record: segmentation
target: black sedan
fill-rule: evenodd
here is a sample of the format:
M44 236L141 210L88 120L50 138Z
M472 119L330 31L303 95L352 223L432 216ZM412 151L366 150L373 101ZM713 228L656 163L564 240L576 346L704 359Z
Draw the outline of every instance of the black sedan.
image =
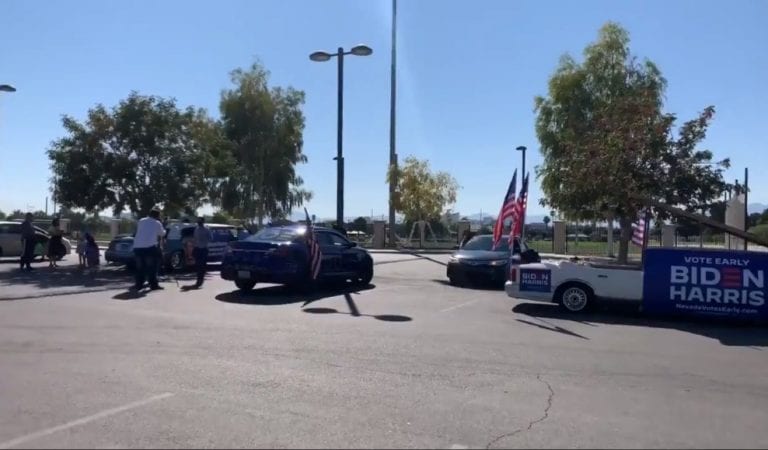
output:
M486 284L503 285L507 279L508 267L511 255L508 238L504 236L497 248L493 250L493 235L478 235L469 240L465 245L452 254L447 266L447 277L452 285L461 286L467 284ZM526 245L515 238L513 251L515 255L520 255L520 263L534 262L538 260L538 255L535 251L527 249Z

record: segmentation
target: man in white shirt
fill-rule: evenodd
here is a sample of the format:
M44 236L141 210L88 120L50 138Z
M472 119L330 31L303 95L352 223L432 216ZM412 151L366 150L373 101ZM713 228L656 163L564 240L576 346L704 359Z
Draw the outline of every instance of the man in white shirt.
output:
M163 289L158 283L157 275L159 264L160 246L165 235L165 229L160 221L160 211L153 209L148 216L143 218L138 221L137 230L134 239L133 251L136 259L136 283L134 287L137 290L142 289L146 279L149 283L151 290Z

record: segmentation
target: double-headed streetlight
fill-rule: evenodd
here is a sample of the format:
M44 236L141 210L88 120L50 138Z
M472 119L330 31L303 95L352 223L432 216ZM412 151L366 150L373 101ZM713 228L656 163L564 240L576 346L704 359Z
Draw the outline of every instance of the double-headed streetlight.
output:
M334 158L337 162L337 205L336 222L338 227L344 227L344 170L343 147L343 81L344 55L365 56L370 56L374 51L369 47L365 45L357 45L347 52L340 46L335 54L322 51L316 51L309 56L310 60L317 62L324 62L329 61L332 57L336 57L338 62L338 83L337 126L337 156Z

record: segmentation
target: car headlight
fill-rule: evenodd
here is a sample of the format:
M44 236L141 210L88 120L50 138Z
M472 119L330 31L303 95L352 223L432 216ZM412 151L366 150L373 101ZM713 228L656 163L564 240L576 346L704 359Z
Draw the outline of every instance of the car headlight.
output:
M449 258L449 262L458 262L459 260L459 258L453 255L452 254Z
M501 259L503 260L496 260L490 261L489 265L494 266L504 266L506 265L508 261L505 259Z

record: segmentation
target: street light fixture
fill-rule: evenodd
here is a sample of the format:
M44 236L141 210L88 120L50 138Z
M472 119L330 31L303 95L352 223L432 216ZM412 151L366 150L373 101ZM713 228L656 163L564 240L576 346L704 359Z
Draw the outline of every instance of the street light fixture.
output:
M374 52L370 47L361 44L354 47L349 51L345 51L343 47L339 47L335 53L331 53L323 51L317 51L310 54L309 59L315 62L324 62L328 61L333 57L338 58L338 82L337 95L338 99L337 110L337 156L333 159L337 161L337 207L336 222L338 227L343 227L344 223L344 203L343 199L344 195L344 169L343 146L343 87L344 55L365 56L369 56Z
M16 92L16 88L11 85L5 84L0 84L0 91L5 92Z

